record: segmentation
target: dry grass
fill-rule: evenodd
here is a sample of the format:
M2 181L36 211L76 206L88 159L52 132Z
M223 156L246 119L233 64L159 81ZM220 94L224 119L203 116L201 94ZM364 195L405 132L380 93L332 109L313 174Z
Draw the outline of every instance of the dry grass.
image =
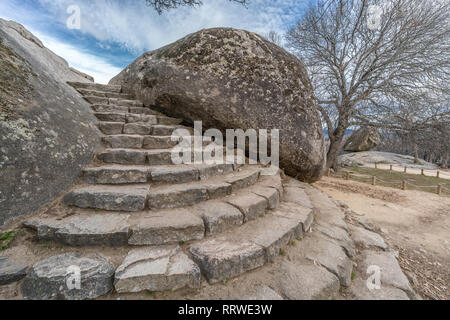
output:
M412 174L406 174L401 172L361 167L347 167L341 172L337 174L345 177L346 172L350 172L351 176L351 179L356 181L371 184L373 175L377 177L377 185L399 189L402 187L402 181L407 181L407 190L416 190L437 194L437 187L439 184L443 186L442 191L442 196L450 196L450 180L446 179Z

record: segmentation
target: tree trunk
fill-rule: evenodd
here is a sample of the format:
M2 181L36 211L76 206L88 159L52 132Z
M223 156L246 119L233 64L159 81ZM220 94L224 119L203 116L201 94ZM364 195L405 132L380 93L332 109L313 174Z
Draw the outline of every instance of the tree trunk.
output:
M445 169L448 168L448 162L449 156L449 152L446 152L443 158L443 160L441 164L441 167Z
M339 125L330 137L330 147L328 151L327 158L327 168L331 168L335 170L336 171L338 171L339 167L338 166L338 157L341 150L342 143L347 127L346 127Z
M417 143L414 143L414 164L418 164L419 162L418 146Z

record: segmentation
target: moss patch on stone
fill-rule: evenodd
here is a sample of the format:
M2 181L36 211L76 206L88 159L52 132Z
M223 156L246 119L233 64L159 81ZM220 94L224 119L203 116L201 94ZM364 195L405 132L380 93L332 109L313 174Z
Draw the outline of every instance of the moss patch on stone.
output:
M31 96L32 88L29 81L29 77L32 71L29 65L19 56L8 47L0 41L0 122L5 122L14 121L18 119L17 111L19 107L23 105L30 100Z

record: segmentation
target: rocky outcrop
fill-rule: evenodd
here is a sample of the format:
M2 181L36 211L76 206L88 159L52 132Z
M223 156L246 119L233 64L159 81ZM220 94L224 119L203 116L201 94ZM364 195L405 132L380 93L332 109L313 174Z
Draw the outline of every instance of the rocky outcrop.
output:
M144 54L111 81L110 84L123 86L124 91L133 94L148 106L155 106L170 116L181 118L189 122L203 120L203 128L232 129L280 129L280 156L281 167L289 174L309 182L319 180L325 164L323 132L319 114L317 110L312 87L304 66L298 59L284 50L255 34L242 30L216 28L197 32L163 48Z
M87 82L86 77L70 69L66 61L46 48L41 41L22 26L17 23L0 19L0 194L0 226L14 218L34 212L53 199L74 182L85 165L91 161L100 141L99 132L95 127L95 119L88 105L65 81L78 81Z
M432 170L436 170L438 167L434 164L421 160L420 161L421 164L415 164L414 161L415 161L414 157L405 155L390 153L386 152L370 151L365 152L361 152L349 153L339 156L339 163L343 166L365 166L369 165L372 166L376 163L381 164L390 164L399 166L403 167L423 169Z
M344 147L344 150L350 152L356 152L369 151L373 149L378 146L381 142L381 137L377 129L372 127L363 127L353 133L347 141Z

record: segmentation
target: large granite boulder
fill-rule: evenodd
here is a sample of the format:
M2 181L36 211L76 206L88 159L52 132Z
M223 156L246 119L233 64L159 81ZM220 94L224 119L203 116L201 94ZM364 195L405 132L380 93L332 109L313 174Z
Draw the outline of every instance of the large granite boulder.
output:
M373 149L378 146L381 142L381 137L377 129L372 127L362 127L351 135L347 141L344 147L344 151L353 152L358 152L369 151Z
M110 84L122 85L124 89L134 95L148 106L154 106L170 116L182 118L191 123L202 119L204 129L215 128L223 131L227 129L280 129L280 165L289 174L308 182L319 180L325 164L323 131L311 84L304 66L296 57L254 33L228 28L215 28L197 32L169 45L141 56L116 77L111 80Z
M82 168L91 161L96 150L100 145L100 134L95 125L95 119L88 104L65 81L89 82L87 78L80 73L72 71L65 60L44 47L41 41L17 23L0 19L0 202L0 226L14 218L34 212L53 199L72 184L80 174Z

